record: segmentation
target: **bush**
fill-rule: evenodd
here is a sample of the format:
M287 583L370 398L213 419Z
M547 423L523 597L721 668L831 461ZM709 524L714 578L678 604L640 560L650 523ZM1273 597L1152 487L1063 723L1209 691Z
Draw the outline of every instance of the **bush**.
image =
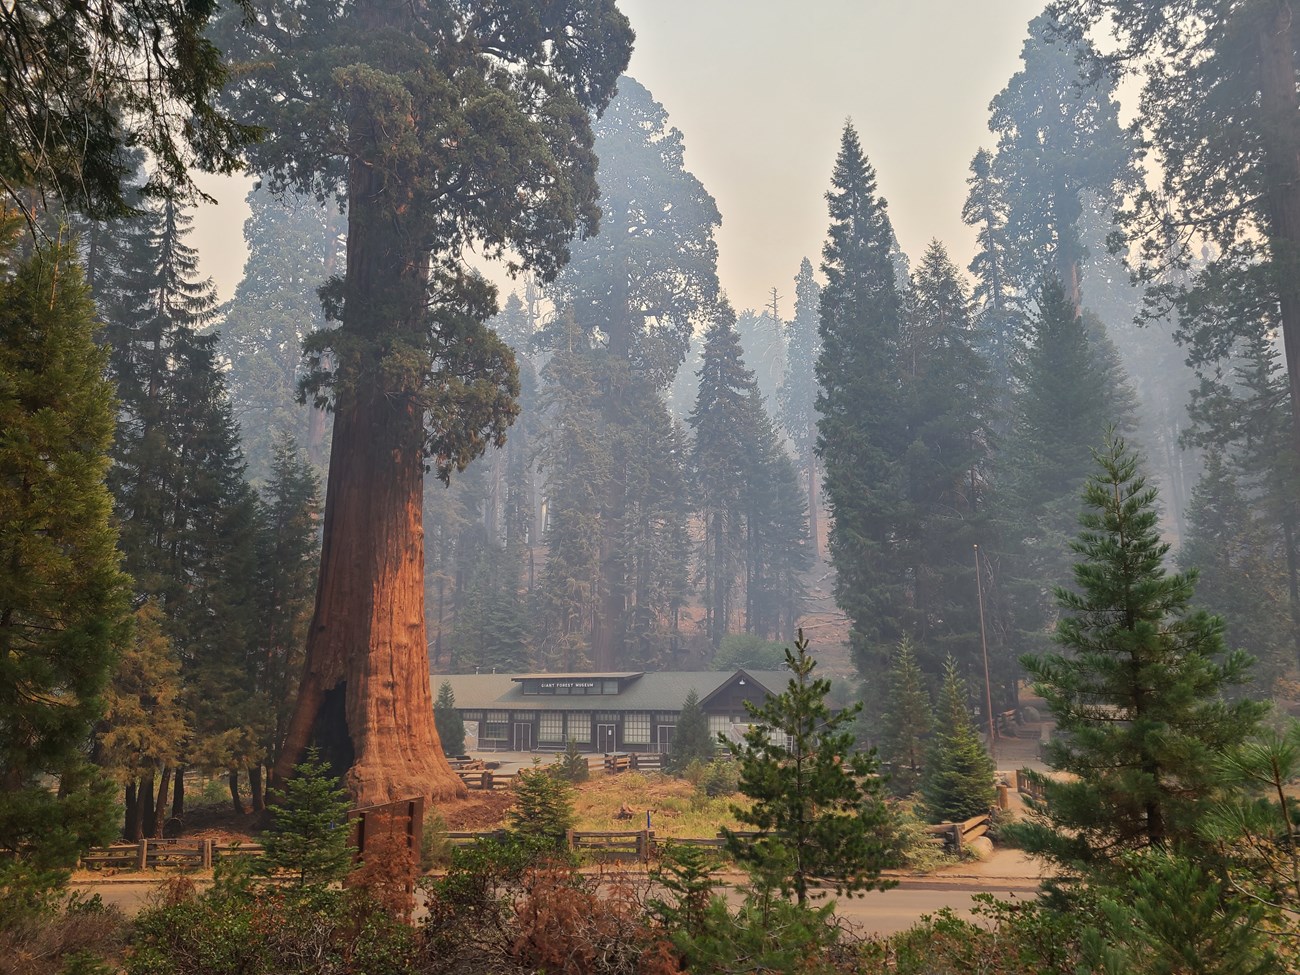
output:
M579 751L578 745L575 739L570 738L567 743L565 752L557 761L555 765L555 771L567 781L575 784L588 781L590 777L590 769L587 757Z
M734 762L716 759L708 762L696 761L690 763L683 771L683 777L695 787L697 794L710 798L732 795L738 790L739 770Z
M425 815L422 831L420 854L420 867L422 871L427 872L437 867L447 866L451 862L453 847L447 836L447 828L445 820L437 810L428 810Z

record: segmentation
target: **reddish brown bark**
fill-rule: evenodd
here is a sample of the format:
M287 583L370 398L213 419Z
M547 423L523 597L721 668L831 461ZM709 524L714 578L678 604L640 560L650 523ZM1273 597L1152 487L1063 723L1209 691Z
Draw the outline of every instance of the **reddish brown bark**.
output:
M286 777L311 743L345 773L344 783L359 806L419 796L436 801L467 794L445 759L434 723L424 613L424 566L422 516L424 416L415 392L376 367L377 347L404 336L422 345L428 247L391 215L407 212L411 202L392 199L401 182L385 180L362 162L354 161L350 170L344 326L351 338L335 350L340 385L336 391L317 602L308 637L304 674L275 777Z

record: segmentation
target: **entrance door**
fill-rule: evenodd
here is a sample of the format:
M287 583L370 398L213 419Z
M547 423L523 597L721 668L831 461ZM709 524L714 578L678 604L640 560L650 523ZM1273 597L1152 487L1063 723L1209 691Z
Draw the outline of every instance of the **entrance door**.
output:
M597 735L597 744L598 750L604 753L613 753L616 749L616 726L612 724L598 724L596 729Z
M670 725L660 725L657 729L657 752L666 755L671 752L671 744L675 731L675 727Z
M516 722L514 725L514 750L522 752L525 751L532 751L532 723Z

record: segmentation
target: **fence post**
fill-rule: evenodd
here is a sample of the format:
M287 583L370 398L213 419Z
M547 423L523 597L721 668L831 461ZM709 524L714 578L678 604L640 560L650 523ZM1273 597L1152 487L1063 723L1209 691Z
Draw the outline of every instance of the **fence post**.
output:
M566 848L569 852L573 852L576 848L575 842L575 830L572 828L567 828L565 838Z
M480 781L482 789L489 791L493 790L493 779L491 771L485 769L482 774Z
M999 783L997 787L997 808L1000 810L1006 810L1010 808L1009 793L1009 787L1005 784Z
M147 857L148 839L142 839L138 842L137 853L137 870L142 871L146 869L147 863Z
M211 869L213 865L213 850L214 840L208 838L201 840L202 869Z
M960 856L963 849L962 825L959 823L954 823L951 827L952 843L954 852Z

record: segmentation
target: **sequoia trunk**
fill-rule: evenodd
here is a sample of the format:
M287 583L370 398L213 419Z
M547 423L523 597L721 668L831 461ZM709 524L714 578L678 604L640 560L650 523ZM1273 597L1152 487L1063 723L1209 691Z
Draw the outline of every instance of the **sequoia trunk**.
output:
M341 772L356 804L365 805L418 796L440 800L467 794L444 757L434 723L424 616L422 505L424 416L414 392L381 368L380 359L402 341L423 347L429 260L421 235L392 217L410 210L410 201L392 199L400 188L355 157L350 169L343 337L335 351L337 379L320 571L315 611L308 636L304 673L284 747L275 770L277 779L287 776L311 743Z

